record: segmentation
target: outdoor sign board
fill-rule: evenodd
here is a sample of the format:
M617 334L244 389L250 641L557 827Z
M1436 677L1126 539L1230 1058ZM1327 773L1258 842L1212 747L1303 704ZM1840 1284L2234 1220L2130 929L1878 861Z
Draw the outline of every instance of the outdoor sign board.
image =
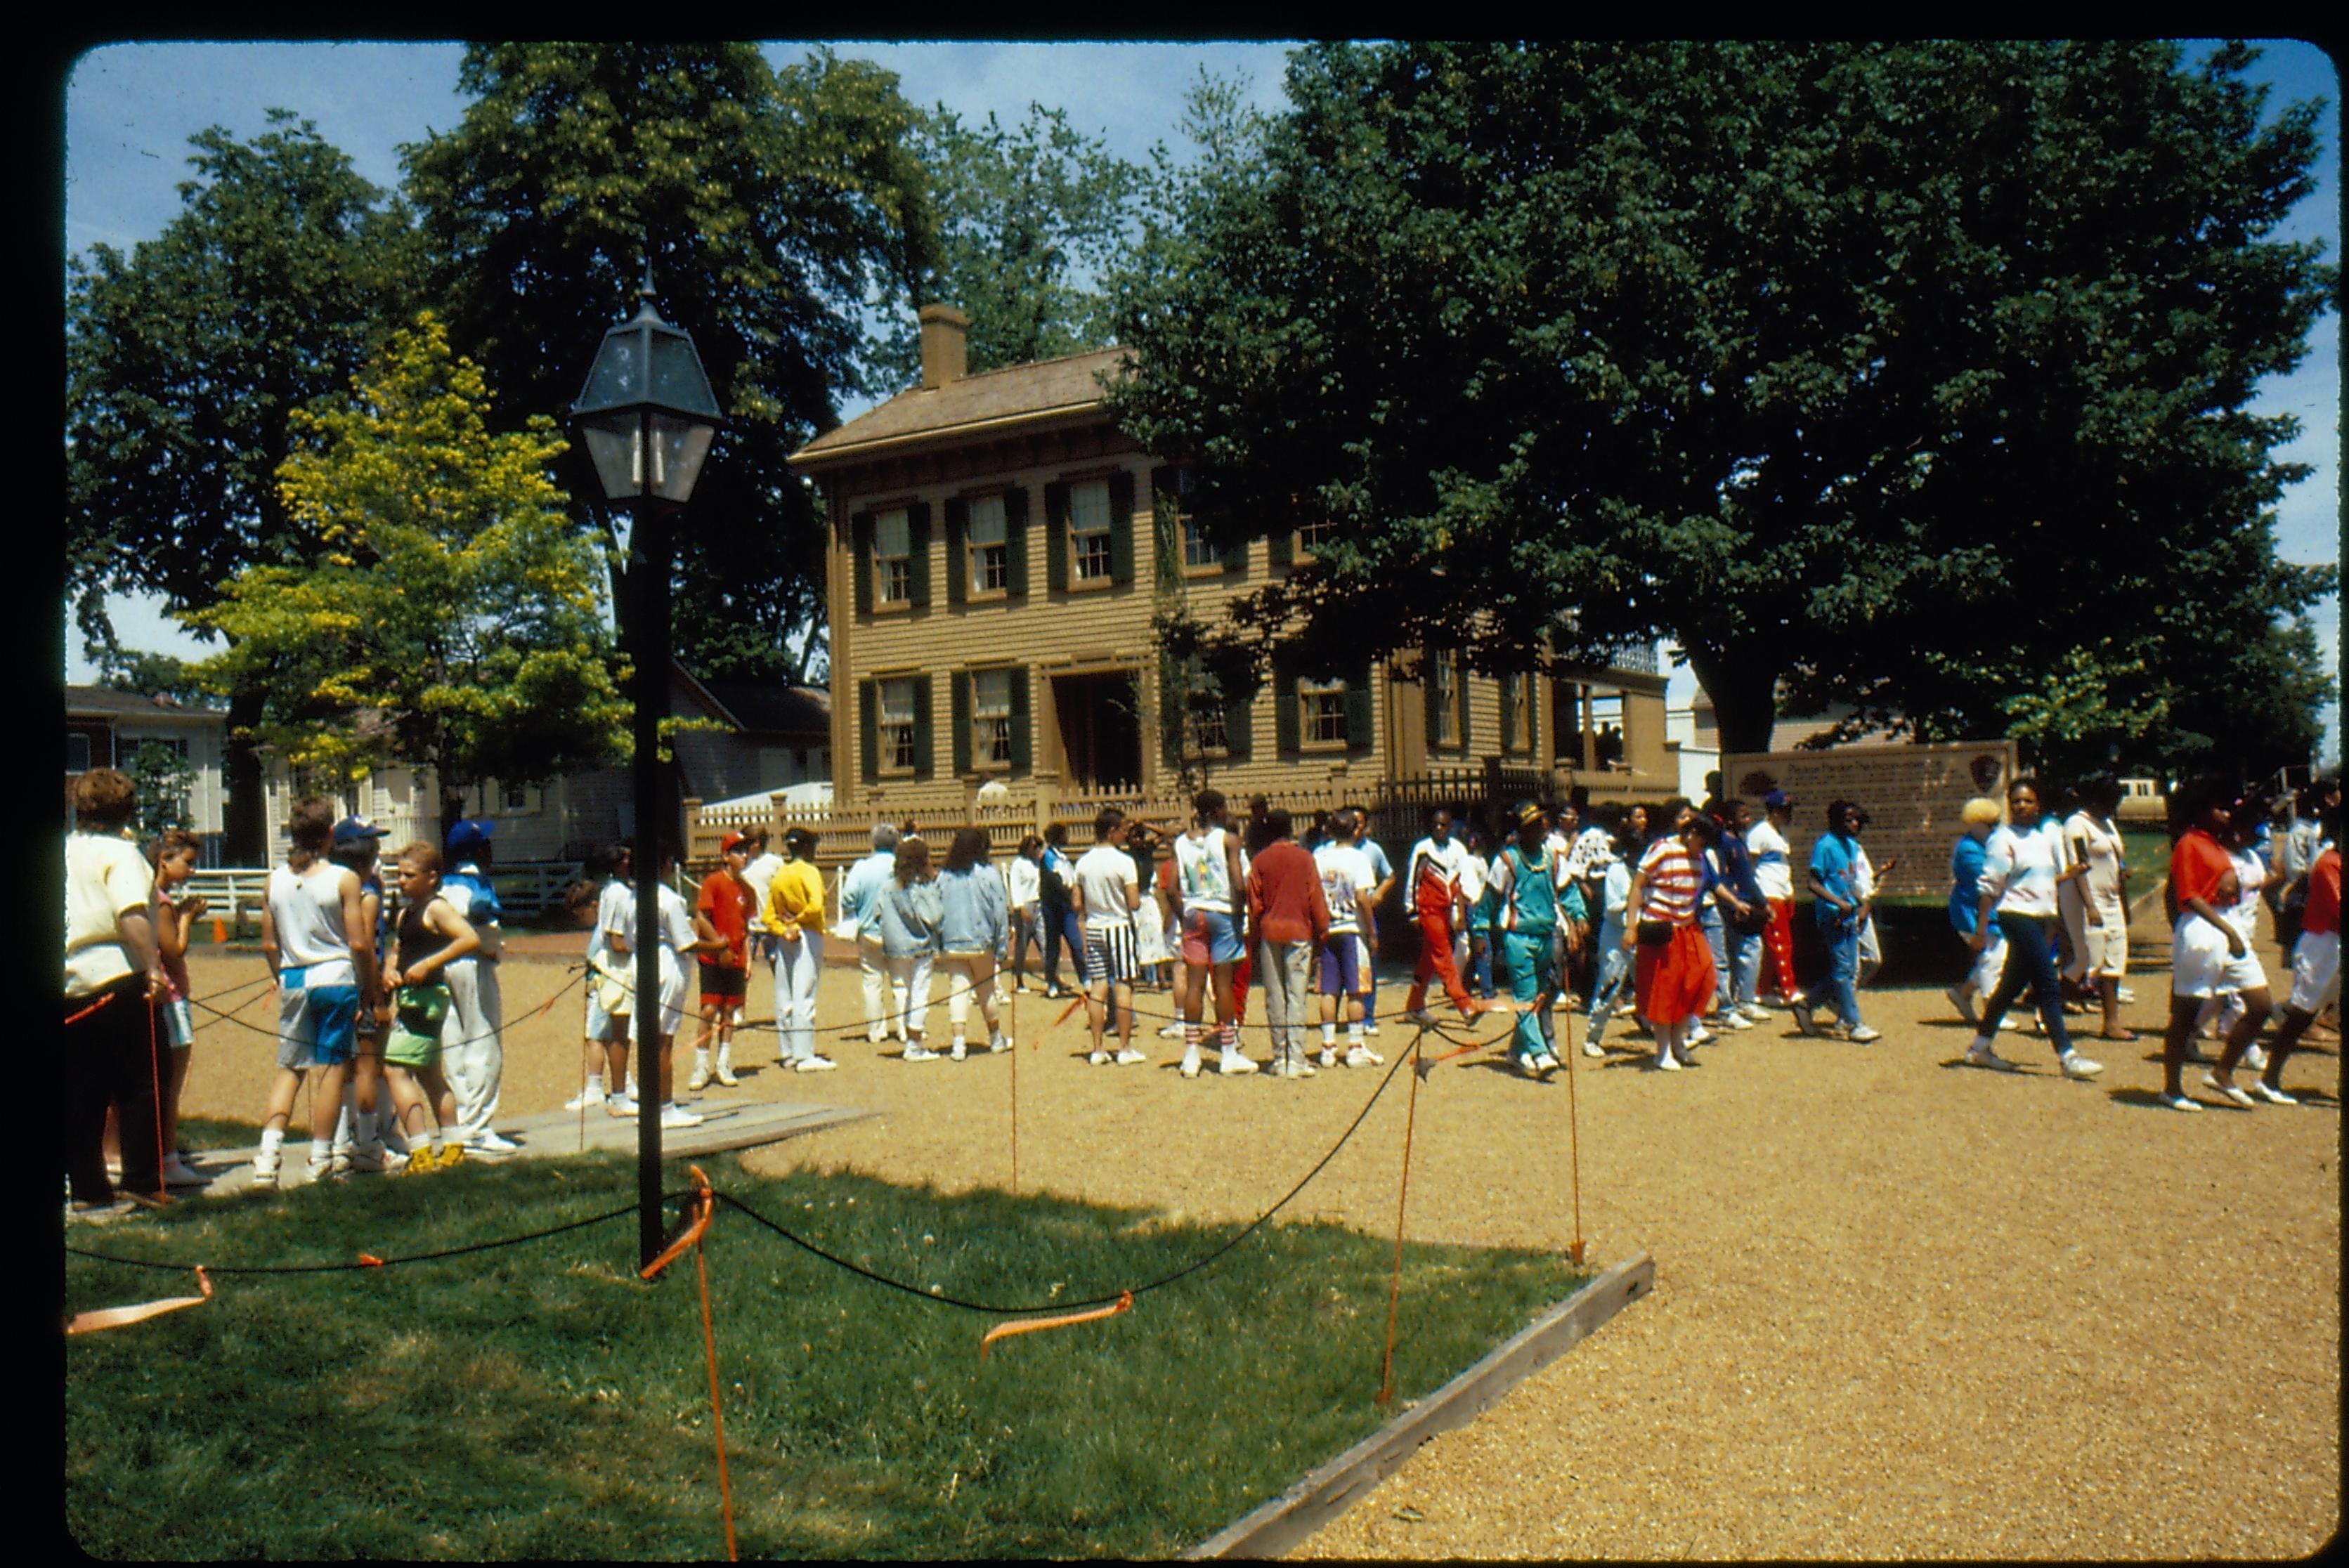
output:
M1748 801L1757 822L1764 816L1763 798L1771 789L1784 789L1794 802L1794 820L1787 829L1798 903L1810 898L1806 875L1816 840L1826 830L1827 807L1837 798L1862 805L1870 820L1860 838L1871 863L1879 870L1878 897L1947 897L1951 851L1963 826L1960 813L1966 799L1982 794L2002 801L2019 764L2013 740L1858 747L1836 749L1724 754L1722 763L1724 789ZM1898 857L1889 875L1880 870Z

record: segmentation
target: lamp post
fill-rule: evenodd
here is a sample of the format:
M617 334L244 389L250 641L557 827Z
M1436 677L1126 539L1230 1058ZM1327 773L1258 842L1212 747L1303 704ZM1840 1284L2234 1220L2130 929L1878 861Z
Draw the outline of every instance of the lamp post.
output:
M662 845L667 830L659 810L658 726L667 710L673 518L690 498L705 456L723 421L690 336L661 318L655 305L648 260L636 315L606 331L571 418L591 456L605 497L631 516L624 583L625 643L633 663L636 901L635 1004L639 1150L640 1264L649 1264L661 1248L660 1007L658 890Z

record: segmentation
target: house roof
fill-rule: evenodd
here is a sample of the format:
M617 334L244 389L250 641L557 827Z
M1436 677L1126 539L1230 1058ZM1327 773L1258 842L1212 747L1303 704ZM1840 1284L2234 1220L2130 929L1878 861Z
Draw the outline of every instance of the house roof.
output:
M1100 377L1121 367L1126 350L1113 347L968 376L934 389L913 388L806 444L790 458L793 467L818 468L871 457L897 448L968 435L988 434L1091 412L1102 405Z
M194 721L224 721L226 715L222 710L188 707L169 696L124 692L102 686L68 685L64 688L67 716L77 717L169 717Z
M706 680L698 685L745 731L829 737L829 693L823 688L742 680Z

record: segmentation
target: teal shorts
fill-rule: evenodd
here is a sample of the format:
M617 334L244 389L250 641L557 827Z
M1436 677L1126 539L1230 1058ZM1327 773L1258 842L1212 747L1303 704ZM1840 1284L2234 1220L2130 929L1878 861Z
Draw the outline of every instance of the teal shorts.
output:
M387 1037L384 1058L387 1065L414 1069L428 1069L438 1066L441 1050L440 1031L453 1001L449 985L437 982L402 987L397 995L393 1020Z

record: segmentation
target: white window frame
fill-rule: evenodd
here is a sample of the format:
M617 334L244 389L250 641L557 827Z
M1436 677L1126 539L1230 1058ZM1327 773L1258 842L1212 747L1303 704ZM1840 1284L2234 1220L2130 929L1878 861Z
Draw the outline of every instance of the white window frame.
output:
M1016 672L1009 666L974 668L970 673L970 758L978 770L1000 770L1012 767L1013 678ZM999 683L999 692L990 697L984 687Z
M1007 509L1002 493L971 498L967 504L965 532L968 592L972 598L1000 596L1008 593L1010 576Z
M1069 574L1071 585L1106 584L1113 579L1114 559L1109 480L1102 479L1071 482L1068 488Z
M875 607L911 603L913 573L910 508L897 508L875 513L873 532L873 590ZM902 547L893 554L887 547L893 543Z
M881 774L911 774L918 767L916 686L919 676L883 677L876 682L876 754ZM893 696L902 699L902 707L893 706Z
M1429 678L1434 687L1433 696L1439 721L1434 744L1441 748L1456 749L1462 743L1461 708L1464 682L1457 655L1447 650L1434 650L1428 655Z
M1347 746L1347 685L1342 679L1321 683L1301 678L1297 682L1297 699L1299 705L1299 739L1301 750L1345 749Z

